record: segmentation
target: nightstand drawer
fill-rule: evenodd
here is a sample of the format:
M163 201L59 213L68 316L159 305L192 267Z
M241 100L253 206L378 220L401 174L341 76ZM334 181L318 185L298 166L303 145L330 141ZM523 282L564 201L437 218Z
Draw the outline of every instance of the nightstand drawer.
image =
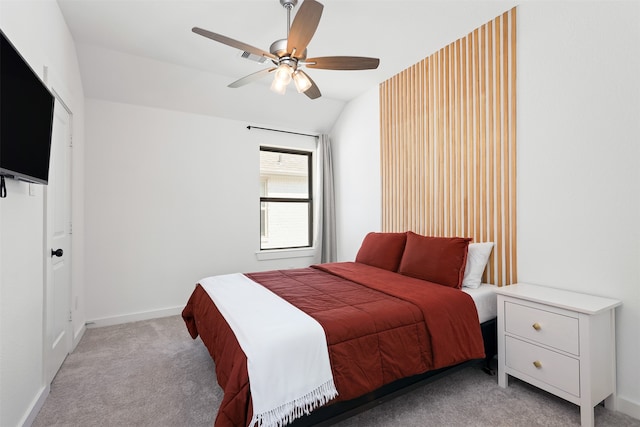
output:
M579 360L534 345L511 337L506 337L505 345L506 361L507 366L545 383L562 390L575 396L580 398L580 375Z
M579 355L579 322L577 318L567 316L511 302L505 302L505 318L506 332L564 351L571 353L575 355Z

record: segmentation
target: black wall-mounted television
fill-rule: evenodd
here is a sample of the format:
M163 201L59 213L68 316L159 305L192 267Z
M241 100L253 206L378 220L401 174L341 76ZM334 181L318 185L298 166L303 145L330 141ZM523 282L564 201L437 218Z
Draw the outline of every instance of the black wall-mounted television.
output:
M35 183L47 184L48 182L54 104L55 98L0 29L0 175Z

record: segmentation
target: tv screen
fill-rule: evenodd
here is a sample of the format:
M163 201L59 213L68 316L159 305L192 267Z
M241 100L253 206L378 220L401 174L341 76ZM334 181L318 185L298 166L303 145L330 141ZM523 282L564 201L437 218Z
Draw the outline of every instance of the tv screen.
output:
M54 97L2 32L0 32L0 174L26 181L44 184L48 183L50 149L53 120Z

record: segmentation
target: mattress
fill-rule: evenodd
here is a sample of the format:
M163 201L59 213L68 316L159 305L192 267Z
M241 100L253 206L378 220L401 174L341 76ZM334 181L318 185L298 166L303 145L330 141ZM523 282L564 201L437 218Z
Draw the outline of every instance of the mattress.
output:
M496 318L497 314L497 297L494 291L495 285L483 283L480 287L474 289L463 287L462 290L471 296L475 303L479 318L480 323Z

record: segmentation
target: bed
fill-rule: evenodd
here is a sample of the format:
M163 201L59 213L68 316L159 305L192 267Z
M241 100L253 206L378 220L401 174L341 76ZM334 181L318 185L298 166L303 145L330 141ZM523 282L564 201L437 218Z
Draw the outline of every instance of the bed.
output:
M487 359L495 354L495 296L490 285L479 285L472 288L462 287L466 277L480 267L470 267L476 251L470 251L469 239L429 237L408 233L371 233L366 236L355 261L315 265L307 268L250 273L244 276L315 319L325 332L332 379L338 394L325 405L306 414L299 413L287 420L293 425L314 425L351 412L357 408L472 361ZM214 300L203 280L197 284L182 314L189 332L194 339L199 335L214 360L218 382L225 392L215 422L216 427L250 425L254 415L247 357L234 331Z

